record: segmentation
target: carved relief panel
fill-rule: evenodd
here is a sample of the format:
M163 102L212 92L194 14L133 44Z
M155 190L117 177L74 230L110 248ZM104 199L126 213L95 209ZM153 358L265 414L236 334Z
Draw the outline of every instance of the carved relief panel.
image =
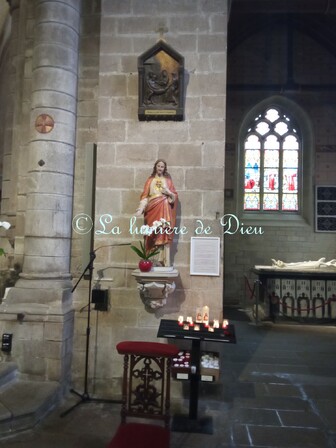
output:
M182 121L184 118L183 108L184 68L184 58L164 41L161 40L151 48L141 55L138 59L139 87L139 105L138 116L140 121L149 120L167 120Z

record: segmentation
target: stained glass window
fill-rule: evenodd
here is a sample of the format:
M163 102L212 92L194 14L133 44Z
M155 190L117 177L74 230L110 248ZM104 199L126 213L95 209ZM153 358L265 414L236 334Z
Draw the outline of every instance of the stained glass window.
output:
M279 109L272 106L255 118L247 133L244 144L244 211L274 212L299 212L299 169L301 156L300 151L301 139L293 120Z

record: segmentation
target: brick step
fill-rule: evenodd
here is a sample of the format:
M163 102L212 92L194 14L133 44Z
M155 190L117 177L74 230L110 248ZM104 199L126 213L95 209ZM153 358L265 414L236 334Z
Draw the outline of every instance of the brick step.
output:
M55 382L50 382L23 380L18 378L16 366L14 363L0 363L0 439L14 433L32 428L44 418L55 406L59 404L61 396L59 383Z

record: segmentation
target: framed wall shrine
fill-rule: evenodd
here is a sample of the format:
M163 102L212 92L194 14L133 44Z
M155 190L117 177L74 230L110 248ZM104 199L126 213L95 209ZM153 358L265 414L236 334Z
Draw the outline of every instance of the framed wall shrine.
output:
M139 93L139 100L138 117L140 121L159 120L165 120L182 121L184 117L183 95L184 89L184 58L164 41L160 40L152 47L138 57Z

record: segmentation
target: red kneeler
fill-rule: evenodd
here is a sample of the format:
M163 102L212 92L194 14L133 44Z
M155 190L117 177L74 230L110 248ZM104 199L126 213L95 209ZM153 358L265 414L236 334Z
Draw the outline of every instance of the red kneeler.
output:
M135 341L124 341L116 345L118 353L124 355L124 363L122 393L121 422L113 438L107 448L169 448L170 440L170 431L169 427L170 417L170 392L171 358L175 357L179 351L178 347L169 344ZM134 423L133 418L141 418L141 423ZM161 425L154 422L161 421Z

